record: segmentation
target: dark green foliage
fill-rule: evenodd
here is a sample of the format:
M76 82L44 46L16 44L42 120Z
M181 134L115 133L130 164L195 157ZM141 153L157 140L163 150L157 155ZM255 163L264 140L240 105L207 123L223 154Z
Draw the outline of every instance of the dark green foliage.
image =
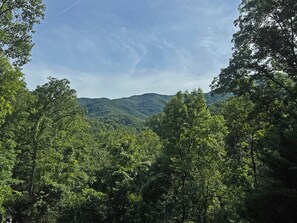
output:
M256 222L282 222L287 223L294 222L297 216L296 212L297 208L297 192L296 194L297 186L297 149L296 151L297 146L296 123L291 122L289 127L286 122L279 121L279 124L273 128L271 132L267 136L266 146L269 146L270 150L266 152L263 161L267 166L268 168L265 172L264 178L258 190L253 192L246 198L245 205L248 217ZM258 209L254 208L256 204L259 208Z
M65 223L65 222L78 223L83 223L108 222L107 217L107 211L106 207L107 201L107 196L101 192L97 192L92 189L85 189L79 193L71 193L67 195L63 204L61 213L56 222Z
M233 54L228 67L223 69L218 78L214 81L213 86L216 92L229 92L243 96L254 104L253 109L247 108L241 115L247 111L250 118L242 123L249 126L246 130L259 128L264 123L265 127L260 137L253 140L256 144L259 160L258 179L254 190L248 191L245 197L244 208L247 219L252 222L295 222L297 206L296 191L296 141L297 105L296 101L297 89L296 69L297 59L296 55L297 45L297 16L297 2L293 0L282 1L274 0L255 0L247 1L243 0L240 6L240 16L235 22L238 29L233 38L234 45ZM241 133L232 134L238 142L242 143ZM242 136L246 137L250 134L246 131ZM258 120L255 124L252 120Z
M297 200L297 196L296 192L289 190L279 188L263 187L259 190L261 191L254 192L247 197L245 203L246 208L244 211L248 218L253 220L251 222L264 223L269 223L273 222L278 223L292 223L296 221L297 215L296 211L297 207L296 200Z
M204 97L207 105L209 105L209 106L214 104L217 103L223 102L232 97L233 94L230 93L226 94L217 94L214 92L210 92L208 93L204 93Z
M273 90L273 94L280 93L281 89L285 94L289 93L293 99L294 85L290 85L286 80L296 81L296 36L297 32L296 27L297 21L296 17L297 5L295 0L280 1L278 0L255 0L249 1L243 0L240 6L240 17L234 22L240 30L233 35L234 48L232 57L227 68L223 69L217 80L213 86L221 90L226 90L238 94L243 94L246 92L253 94L263 90L268 83L273 83L279 88ZM267 97L267 94L262 94L261 97ZM279 78L280 74L284 78Z

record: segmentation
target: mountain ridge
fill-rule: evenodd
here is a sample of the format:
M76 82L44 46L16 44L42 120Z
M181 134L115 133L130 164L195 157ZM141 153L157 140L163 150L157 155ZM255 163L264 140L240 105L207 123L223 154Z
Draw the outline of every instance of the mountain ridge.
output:
M112 127L116 129L118 125L122 126L122 125L138 129L144 122L147 118L163 111L165 104L175 95L165 95L154 93L147 93L140 95L133 95L129 97L126 97L114 99L110 99L105 97L101 98L90 98L84 97L78 99L80 105L86 108L88 113L87 114L89 117L94 118L108 125L114 126ZM226 100L230 96L226 95L216 96L215 97L211 96L211 92L204 94L207 104L210 105L218 101L222 100Z

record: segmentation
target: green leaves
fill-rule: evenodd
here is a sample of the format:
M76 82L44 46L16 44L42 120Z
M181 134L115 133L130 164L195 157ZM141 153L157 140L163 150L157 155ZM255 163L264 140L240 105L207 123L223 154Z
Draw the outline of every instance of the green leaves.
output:
M153 125L158 125L157 132L164 143L164 158L169 161L161 165L164 173L168 174L167 176L170 181L169 191L158 198L164 199L166 207L167 213L163 213L171 220L175 219L179 222L196 221L208 222L214 220L220 209L220 201L224 195L226 188L223 183L222 177L225 170L225 160L224 139L226 131L222 117L212 116L207 109L202 90L190 92L178 93L165 107L163 116L159 116L158 122Z
M78 105L75 91L70 88L68 80L58 80L51 77L48 82L42 86L38 86L36 90L32 92L21 92L18 96L19 99L15 105L15 111L9 117L10 122L16 143L16 162L13 167L14 177L20 183L13 185L16 190L24 193L24 197L19 201L31 203L24 206L23 210L18 211L18 215L24 215L28 218L35 221L48 215L51 215L53 210L58 207L59 203L67 192L74 190L82 190L90 180L90 175L93 167L88 167L88 161L92 160L91 153L93 148L85 135L88 125L84 117L84 110ZM18 201L15 202L14 207L18 206Z
M230 131L227 137L228 152L231 156L237 177L241 185L247 185L251 183L249 179L251 175L249 170L252 166L256 189L245 195L245 208L249 219L253 222L268 222L272 221L289 222L296 217L296 212L287 207L296 202L295 184L296 178L290 168L296 166L296 160L290 158L295 157L292 147L296 148L295 134L293 134L297 121L297 105L296 101L297 91L297 59L296 55L297 49L297 19L296 15L297 9L297 3L293 0L282 1L276 0L243 0L240 6L240 17L234 22L239 30L233 37L234 46L233 54L228 67L222 70L219 76L213 83L213 88L217 91L228 91L243 97L233 99L227 103L223 110ZM287 191L289 187L293 188L289 197ZM289 211L283 211L284 207ZM288 137L287 132L291 132Z
M280 72L284 73L288 82L292 81L296 84L297 56L296 58L297 41L296 37L297 31L295 28L297 24L296 16L297 6L295 0L281 1L274 0L272 1L264 0L266 1L253 0L251 1L243 1L240 7L240 16L235 22L239 30L233 37L234 46L233 55L228 67L223 69L218 79L214 82L213 87L218 90L226 90L241 95L245 93L251 94L253 97L257 97L256 93L265 87L271 82L281 90L292 96L296 94L291 86L286 84L286 81L279 79L277 73Z
M44 14L45 7L41 0L4 0L0 2L0 52L5 54L9 58L13 60L15 65L20 66L26 64L29 60L30 52L33 46L32 39L32 33L34 33L34 29L33 26L37 23L43 18Z
M19 70L13 68L10 64L7 58L0 52L0 124L2 124L6 115L11 113L13 109L12 105L16 99L16 95L19 90L24 87L24 83L21 79L23 75L22 74Z
M24 83L21 79L23 74L18 70L13 68L10 64L7 58L0 52L0 215L5 213L5 209L1 206L7 201L12 200L12 194L13 190L10 185L13 183L12 174L13 168L15 164L17 154L15 150L16 144L13 134L9 125L9 116L13 113L18 93L24 88Z

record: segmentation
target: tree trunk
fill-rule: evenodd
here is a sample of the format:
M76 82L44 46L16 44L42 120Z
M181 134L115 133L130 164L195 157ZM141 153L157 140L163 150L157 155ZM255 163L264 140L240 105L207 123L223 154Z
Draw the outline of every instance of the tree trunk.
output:
M37 153L37 149L35 145L33 149L32 162L32 166L30 179L29 188L29 193L31 199L34 195L34 183L35 179L36 165Z
M254 180L255 186L257 183L257 169L255 161L255 153L254 148L253 141L251 141L250 146L250 151L252 163L252 167L253 171Z

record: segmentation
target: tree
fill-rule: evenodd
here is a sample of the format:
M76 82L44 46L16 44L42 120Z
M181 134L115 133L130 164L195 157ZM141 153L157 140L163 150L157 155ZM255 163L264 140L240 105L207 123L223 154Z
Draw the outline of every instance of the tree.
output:
M159 139L152 131L144 131L138 134L134 134L120 131L115 132L110 132L104 142L104 148L107 153L105 166L97 171L96 181L92 186L97 192L102 193L107 196L106 209L106 218L102 222L140 222L140 215L142 215L145 210L141 209L142 199L142 188L147 180L147 174L151 166L155 161L159 155L161 147Z
M282 222L287 223L294 222L297 217L296 209L297 207L297 150L297 134L296 136L297 128L296 122L292 122L291 120L279 120L279 123L275 126L267 133L264 145L263 147L267 150L262 159L267 171L262 173L262 179L256 190L251 191L244 200L245 206L245 213L248 219L253 222L265 223L272 222Z
M296 19L297 3L293 0L284 1L272 0L274 1L266 0L262 1L258 0L246 1L244 0L240 6L240 17L235 21L235 25L239 28L238 32L234 34L233 39L234 45L233 54L228 67L223 69L212 85L216 92L220 92L224 91L231 92L237 95L248 95L251 100L254 101L259 112L264 111L270 115L273 119L280 118L285 109L289 115L297 119L297 100L296 102L297 90L296 86L297 78L297 58L296 54L297 48L297 17Z
M297 78L297 58L296 54L297 48L297 17L296 19L297 3L293 0L284 1L272 0L274 1L266 0L264 1L256 0L250 1L243 1L240 7L240 16L235 22L239 30L233 37L234 46L233 50L233 54L228 67L223 69L212 85L216 92L228 91L238 95L248 95L251 100L256 103L256 108L259 112L263 111L269 114L272 122L277 119L282 117L282 113L287 113L297 120L297 100L296 102L297 90L296 86Z
M207 109L203 94L201 90L190 93L184 93L179 92L165 107L163 116L157 117L160 121L157 129L164 144L164 157L161 174L162 172L170 181L169 185L160 174L155 176L160 180L169 186L168 191L163 198L159 196L166 205L163 210L165 213L160 213L159 218L159 222L165 214L165 222L186 222L190 221L197 222L208 222L223 221L220 217L220 210L224 200L225 188L223 182L224 170L228 169L222 167L226 165L225 161L224 138L226 131L222 118L218 116L212 116Z
M263 153L265 149L263 146L263 142L266 137L267 132L271 129L271 125L263 120L263 114L255 113L255 104L246 97L234 97L223 103L222 107L220 108L219 113L223 115L228 129L228 133L225 139L226 149L229 162L229 168L230 168L225 177L225 182L228 187L233 193L229 195L229 203L233 209L233 215L238 217L236 221L243 220L246 211L243 207L245 198L250 195L249 192L257 189L263 180Z
M23 75L22 74L18 69L14 69L10 64L8 60L4 55L0 53L0 126L4 123L6 115L11 113L13 111L13 107L12 105L13 103L16 99L16 95L18 91L22 88L24 88L24 83L21 79Z
M296 157L296 150L292 149L296 147L297 97L297 19L296 15L297 9L297 2L293 0L243 0L240 6L240 16L235 22L239 30L233 37L234 46L232 57L227 68L223 68L218 78L214 80L212 87L218 92L224 91L231 92L237 95L246 97L254 103L253 114L261 117L261 121L267 122L270 128L264 135L261 147L263 172L261 174L261 182L256 189L247 195L245 210L250 221L257 222L292 222L296 217L296 182L296 171L297 161L291 157Z
M5 54L9 58L14 59L14 64L20 66L26 64L29 60L30 52L33 45L32 40L32 33L34 33L34 25L40 22L44 15L45 6L42 2L42 0L1 0L0 3L0 52Z
M269 131L269 124L263 120L263 114L259 114L255 115L255 109L254 111L255 104L245 97L235 97L225 102L221 108L220 112L224 117L226 121L226 125L228 129L228 133L226 139L226 147L228 155L234 163L234 167L238 170L233 170L234 177L240 182L241 186L256 186L258 179L258 167L260 162L261 146L261 141L265 136L267 131Z
M235 21L235 25L239 28L238 32L234 34L233 39L234 45L232 57L227 68L223 69L218 78L213 82L213 87L217 89L230 91L237 94L242 94L247 92L252 94L270 82L274 83L279 89L290 95L291 99L295 96L294 87L291 82L296 83L297 77L297 58L296 54L297 42L297 32L296 28L297 22L296 14L297 8L297 3L293 0L282 1L276 0L253 0L249 1L243 0L240 6L240 17Z
M24 88L24 83L21 79L22 75L20 71L12 67L9 62L7 58L0 53L0 221L1 219L1 215L5 215L2 205L6 200L12 199L11 196L12 188L11 190L12 176L12 170L14 166L16 154L14 149L15 145L15 140L11 136L11 132L7 128L7 117L13 112L17 94Z
M61 201L66 194L74 190L82 190L89 180L89 171L88 162L91 157L92 148L86 139L84 132L87 131L88 126L84 118L84 110L78 104L75 91L70 88L68 79L58 80L54 78L50 78L48 83L38 87L35 91L19 96L21 100L15 111L11 116L11 123L20 114L22 114L21 120L17 119L13 126L18 126L14 132L16 140L17 161L13 171L15 179L19 181L13 187L16 191L20 192L22 196L15 202L7 205L12 209L13 217L21 221L39 222L45 220L50 223L52 217L58 214L57 210Z

